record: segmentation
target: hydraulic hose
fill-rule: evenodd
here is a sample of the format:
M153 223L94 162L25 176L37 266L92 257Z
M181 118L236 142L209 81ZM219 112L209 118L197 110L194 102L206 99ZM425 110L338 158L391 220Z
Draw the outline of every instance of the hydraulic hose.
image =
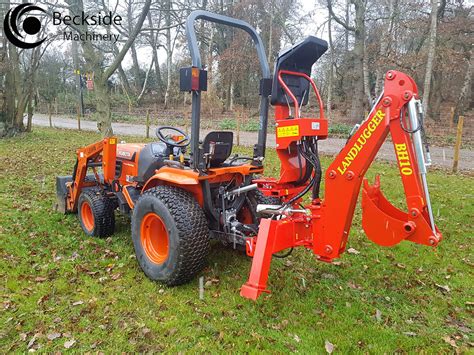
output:
M322 171L318 150L318 143L316 140L312 146L312 153L315 164L314 166L315 172L315 183L313 187L312 196L313 199L321 197L320 196L320 187L322 176Z

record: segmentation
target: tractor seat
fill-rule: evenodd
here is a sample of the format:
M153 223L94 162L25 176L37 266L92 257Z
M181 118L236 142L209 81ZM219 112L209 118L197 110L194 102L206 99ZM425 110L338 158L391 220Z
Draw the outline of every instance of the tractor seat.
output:
M210 167L216 167L220 166L228 159L232 152L233 142L233 132L225 131L214 131L208 133L205 138L203 143L204 155L208 157L206 159L209 163Z

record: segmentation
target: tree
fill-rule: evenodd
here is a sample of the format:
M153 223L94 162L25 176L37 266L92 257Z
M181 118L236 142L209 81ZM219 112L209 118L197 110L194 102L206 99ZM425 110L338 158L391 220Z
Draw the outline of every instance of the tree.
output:
M327 0L328 9L333 19L339 24L345 28L345 30L354 33L354 47L352 53L352 58L354 66L352 80L353 93L350 116L351 120L358 121L363 117L364 109L364 94L365 90L364 85L364 60L365 32L365 22L366 0L351 0L351 4L354 4L355 13L354 26L352 26L338 17L333 10L332 0Z
M456 120L460 115L464 115L466 110L468 109L472 100L471 90L472 86L472 77L474 70L474 54L472 48L469 52L469 56L466 61L468 62L467 67L464 78L462 87L460 91L456 104L455 110L455 114Z
M2 35L3 42L0 51L0 79L3 84L1 101L2 109L0 116L0 137L13 135L19 132L25 131L24 121L24 114L28 104L30 102L35 90L35 84L39 62L45 50L54 38L50 38L41 45L30 49L24 49L20 50L12 44L7 41L5 36ZM0 17L4 18L10 6L10 2L7 1L0 5ZM37 34L37 38L41 38L45 36L44 30L47 26L48 19L44 18L41 31Z
M123 46L113 59L110 65L104 65L105 57L103 48L96 48L91 41L82 41L82 48L83 54L86 64L86 70L94 73L94 85L97 111L99 115L97 126L103 136L109 136L113 134L111 122L112 121L111 112L111 103L109 93L108 80L118 68L126 54L131 47L138 35L141 29L150 7L151 0L145 0L143 7L135 25ZM69 6L69 10L72 16L79 15L84 11L84 5L82 0L66 0ZM75 27L74 29L83 33L87 32L88 28L87 24L82 24Z
M438 0L431 0L430 26L429 34L428 51L424 83L423 92L423 110L426 114L428 111L428 107L430 95L431 83L431 78L433 70L433 65L435 57L436 41L437 33L438 11Z
M42 59L38 71L37 85L40 97L47 103L49 118L51 123L52 106L60 91L65 89L62 83L63 71L63 65L64 61L61 52L46 52Z

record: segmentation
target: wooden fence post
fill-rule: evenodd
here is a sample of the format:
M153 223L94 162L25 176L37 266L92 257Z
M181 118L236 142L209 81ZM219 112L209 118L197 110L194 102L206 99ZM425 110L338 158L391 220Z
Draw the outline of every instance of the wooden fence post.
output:
M459 156L462 138L462 134L463 126L464 116L459 116L458 122L457 129L456 141L454 149L453 168L453 172L457 172L458 168L459 160Z
M146 114L146 138L149 138L150 124L150 118L149 109L147 109Z
M48 114L49 122L49 126L50 128L54 127L52 125L52 104L50 103L48 103Z
M237 137L236 142L237 140L237 146L240 146L240 137L241 121L242 115L240 110L236 110L237 121L236 124Z

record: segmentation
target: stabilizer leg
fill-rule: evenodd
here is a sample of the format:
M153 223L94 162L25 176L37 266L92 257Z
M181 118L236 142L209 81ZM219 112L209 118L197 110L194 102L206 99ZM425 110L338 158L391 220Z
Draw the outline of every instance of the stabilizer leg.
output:
M279 222L269 219L262 219L259 228L254 256L248 281L242 286L240 294L242 296L249 299L256 300L262 292L270 293L270 291L266 288L275 241L276 235L276 228Z

